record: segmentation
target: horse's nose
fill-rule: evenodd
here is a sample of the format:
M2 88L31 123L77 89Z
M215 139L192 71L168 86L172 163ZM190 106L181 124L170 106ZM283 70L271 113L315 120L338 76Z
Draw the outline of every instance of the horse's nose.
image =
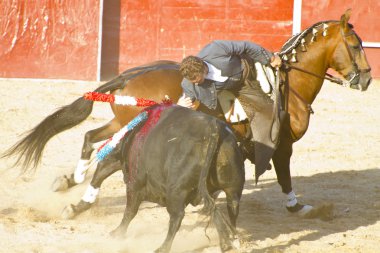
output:
M361 85L360 83L358 84L360 91L366 91L368 88L372 80L372 77L369 77L366 83L364 84L366 85Z
M372 78L369 78L368 82L367 83L367 88L369 86L372 80Z
M367 82L365 90L367 90L372 81L372 77L370 77Z

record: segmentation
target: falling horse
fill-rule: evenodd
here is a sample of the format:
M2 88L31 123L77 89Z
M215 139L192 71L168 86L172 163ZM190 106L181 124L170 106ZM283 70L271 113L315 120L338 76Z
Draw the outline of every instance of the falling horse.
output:
M292 153L292 145L304 135L308 127L310 115L312 111L311 105L319 92L325 79L349 86L354 89L366 91L371 81L370 69L359 37L348 22L351 11L349 10L344 13L339 21L329 21L317 23L287 41L280 52L283 62L280 72L281 82L282 106L288 113L281 130L279 145L272 158L279 183L288 200L287 207L290 212L304 213L312 207L298 204L292 188L290 172L290 160ZM103 93L108 92L119 95L125 95L152 99L158 102L167 96L175 102L181 96L182 90L180 84L182 78L178 69L178 63L167 61L160 61L128 70L109 82L99 87L94 91ZM5 156L20 154L17 161L23 163L23 168L27 169L31 165L37 166L41 158L44 147L50 138L80 123L90 115L94 102L79 98L71 104L60 109L46 118L38 125L24 138L9 150ZM100 128L92 130L86 133L82 149L81 158L74 173L69 176L61 177L54 186L56 190L62 190L83 182L85 177L91 155L98 143L110 137L138 114L141 108L110 104L116 117L107 124ZM70 205L72 216L88 209L95 200L102 181L121 167L119 166L105 166L99 163L91 183L81 201L76 205ZM326 73L329 68L333 69L345 78L343 80L337 79ZM236 128L238 133L241 126L237 123Z

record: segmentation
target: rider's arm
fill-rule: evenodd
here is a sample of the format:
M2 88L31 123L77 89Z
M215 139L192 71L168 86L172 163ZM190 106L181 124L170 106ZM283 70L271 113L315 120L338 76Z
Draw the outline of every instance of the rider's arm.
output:
M247 56L253 60L255 62L259 62L264 65L267 65L271 63L271 60L274 55L273 53L257 44L254 43L249 41L231 41L219 40L214 42L215 43L221 47L222 47L226 54L230 55L234 55Z
M179 99L177 103L178 105L189 108L194 108L194 103L193 103L195 100L194 88L192 86L193 84L186 79L184 78L181 84L183 90L183 94Z

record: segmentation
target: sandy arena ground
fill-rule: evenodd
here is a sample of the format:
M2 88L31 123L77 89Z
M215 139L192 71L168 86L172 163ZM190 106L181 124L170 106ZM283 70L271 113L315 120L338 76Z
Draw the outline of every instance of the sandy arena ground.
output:
M327 203L334 204L334 218L328 222L318 219L303 219L289 214L285 208L285 197L277 184L274 170L266 172L256 187L252 175L252 164L246 163L247 178L238 221L242 252L252 252L323 253L380 252L380 119L379 115L380 81L376 81L365 93L341 87L335 84L325 83L313 106L315 113L311 118L309 130L303 138L294 145L294 154L291 163L294 189L301 202L317 206ZM165 209L154 204L144 203L133 222L124 240L112 239L108 234L120 223L124 210L125 188L120 171L104 181L98 200L93 207L73 220L65 220L60 217L62 209L67 205L79 201L87 186L93 170L88 175L84 184L62 193L51 192L50 187L56 177L72 172L78 161L85 131L104 125L112 117L108 104L96 104L90 117L82 124L53 138L46 147L42 162L35 173L19 176L20 168L11 168L13 159L0 159L0 252L82 253L151 252L161 244L167 233L168 216ZM32 128L59 107L70 103L85 92L92 90L99 85L95 83L14 80L0 80L0 152L4 151L17 141L23 133ZM210 240L205 236L203 216L195 212L200 208L188 207L184 221L172 247L172 253L197 252L210 253L219 252L217 235L213 228L206 230Z

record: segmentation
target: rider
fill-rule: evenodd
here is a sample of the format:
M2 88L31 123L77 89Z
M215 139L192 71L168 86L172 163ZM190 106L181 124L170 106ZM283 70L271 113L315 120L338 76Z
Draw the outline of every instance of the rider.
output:
M273 136L277 137L279 133L279 125L274 128L278 130L273 133L272 126L273 120L272 116L274 103L262 90L256 78L254 62L259 62L264 65L270 65L273 67L281 67L281 60L279 56L254 43L246 41L236 41L216 40L207 45L199 52L197 56L188 56L182 60L180 67L180 72L184 78L181 84L185 95L179 99L178 104L190 108L194 108L194 103L196 99L210 109L216 110L217 106L217 92L224 89L232 91L242 103L243 107L249 118L255 150L256 179L270 167L269 163L277 144L273 140Z

